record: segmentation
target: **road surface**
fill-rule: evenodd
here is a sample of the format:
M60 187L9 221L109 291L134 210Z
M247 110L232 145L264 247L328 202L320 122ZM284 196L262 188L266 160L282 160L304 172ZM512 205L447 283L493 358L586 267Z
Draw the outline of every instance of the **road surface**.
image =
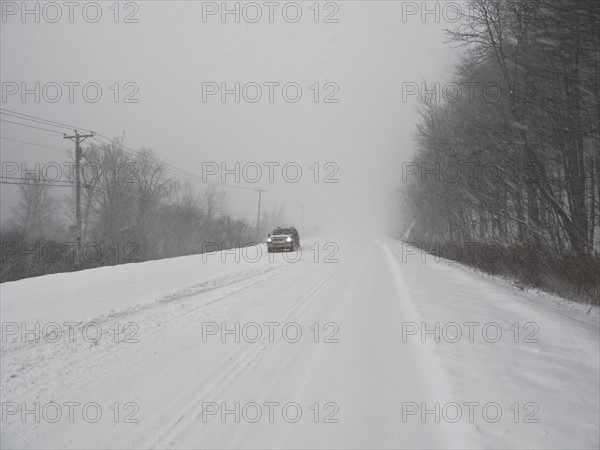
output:
M520 290L508 282L416 251L400 242L383 237L332 236L328 238L304 239L302 253L268 255L264 246L34 278L1 284L2 342L1 350L2 448L519 448L598 448L600 413L599 310L544 294Z

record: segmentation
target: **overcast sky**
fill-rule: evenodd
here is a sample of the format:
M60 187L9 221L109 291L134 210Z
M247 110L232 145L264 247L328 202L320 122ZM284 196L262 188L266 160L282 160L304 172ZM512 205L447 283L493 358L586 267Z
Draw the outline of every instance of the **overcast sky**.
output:
M258 9L240 4L240 24L233 15L202 15L222 2L166 1L122 3L116 23L113 2L100 2L101 17L94 23L97 10L84 1L74 8L71 24L68 7L58 1L63 16L53 24L56 11L44 3L28 3L29 8L41 10L38 24L34 14L21 16L21 2L2 2L1 47L2 108L93 130L111 138L125 134L125 144L131 148L150 147L167 163L201 175L204 163L226 163L230 168L255 162L264 169L259 183L236 182L232 174L226 178L229 184L263 189L263 211L284 203L289 222L300 225L301 205L305 205L306 229L319 225L322 231L346 230L347 226L387 227L393 217L394 194L400 185L402 162L409 160L414 150L413 137L417 120L415 101L402 102L402 82L448 81L457 55L445 41L444 28L450 24L412 17L403 21L401 2L383 1L321 2L317 24L313 2L299 2L302 16L296 23L290 23L298 9L292 6L283 11L284 2L275 8L271 24L268 5L258 1L263 16L255 23L251 23ZM1 162L68 161L68 154L2 139ZM57 134L3 122L1 136L71 151L74 145ZM258 195L256 191L226 188L227 208L254 221ZM249 100L256 96L255 82L262 87L262 98L253 104L242 96L238 104L231 93L223 104L220 93L203 98L203 83L226 83L232 90L237 81ZM5 221L17 189L2 183L2 217ZM285 181L281 168L288 162L303 170L299 182ZM34 95L9 94L13 86L34 88L40 82L41 97L37 103ZM299 85L303 95L295 104L283 98L282 85L297 83L287 90L291 101ZM81 86L93 82L103 90L100 100L92 102L96 90L89 88L87 101ZM63 86L60 100L51 103L55 91L52 82ZM278 163L271 184L266 163ZM75 82L73 103L69 98L68 82ZM273 104L269 100L268 83L273 81ZM327 173L339 183L323 183ZM119 100L115 102L115 83L119 83ZM319 83L319 100L315 102L315 83ZM315 167L319 167L319 183L314 183ZM324 103L327 94L338 103ZM127 94L138 103L125 103ZM296 171L291 167L287 175L293 179ZM220 173L208 179L220 182ZM339 22L324 23L326 16Z

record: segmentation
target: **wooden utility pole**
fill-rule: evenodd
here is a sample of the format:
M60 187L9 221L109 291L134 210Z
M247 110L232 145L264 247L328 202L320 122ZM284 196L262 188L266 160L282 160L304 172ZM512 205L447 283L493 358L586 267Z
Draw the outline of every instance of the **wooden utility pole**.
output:
M81 266L82 260L82 238L81 233L82 229L81 218L81 194L80 171L81 150L80 143L88 137L93 137L94 133L83 135L79 134L77 130L74 130L75 134L72 136L67 136L65 133L63 139L69 139L75 142L75 169L76 195L76 215L77 229L76 262L76 266Z
M257 219L256 231L257 239L259 238L259 229L260 217L261 205L261 201L262 193L267 191L261 189L257 189L259 190L256 190L259 194L258 208Z

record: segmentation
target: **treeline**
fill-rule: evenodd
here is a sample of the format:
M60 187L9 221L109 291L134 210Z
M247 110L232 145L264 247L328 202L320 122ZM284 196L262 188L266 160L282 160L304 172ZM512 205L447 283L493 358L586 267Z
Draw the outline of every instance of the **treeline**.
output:
M528 285L544 288L576 299L600 303L600 218L600 102L600 2L593 0L472 0L459 25L448 33L451 43L463 48L464 59L457 67L454 81L436 90L431 84L421 91L421 119L417 133L418 152L414 160L403 167L403 208L407 221L402 225L406 240L441 254L452 244L452 258L492 272L516 277Z
M37 177L19 184L19 203L13 210L11 219L4 223L0 238L2 262L0 276L1 282L51 273L200 253L216 248L231 248L256 241L256 227L244 219L234 218L223 212L225 196L211 187L201 192L169 175L170 168L153 156L151 150L143 149L137 152L128 151L116 140L110 145L92 145L84 149L81 176L82 258L76 258L76 230L70 230L59 212L68 210L68 223L75 224L75 193L71 194L62 201L50 194L51 184Z

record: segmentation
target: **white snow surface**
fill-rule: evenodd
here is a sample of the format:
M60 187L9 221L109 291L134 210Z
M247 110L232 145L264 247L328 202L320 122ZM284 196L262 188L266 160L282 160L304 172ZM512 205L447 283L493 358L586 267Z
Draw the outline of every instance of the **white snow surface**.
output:
M509 282L430 255L414 254L401 242L382 237L336 236L304 240L301 255L267 253L265 246L45 276L0 284L2 332L0 381L2 408L1 448L594 448L600 448L600 310L541 293L517 289ZM52 323L61 324L60 337Z

